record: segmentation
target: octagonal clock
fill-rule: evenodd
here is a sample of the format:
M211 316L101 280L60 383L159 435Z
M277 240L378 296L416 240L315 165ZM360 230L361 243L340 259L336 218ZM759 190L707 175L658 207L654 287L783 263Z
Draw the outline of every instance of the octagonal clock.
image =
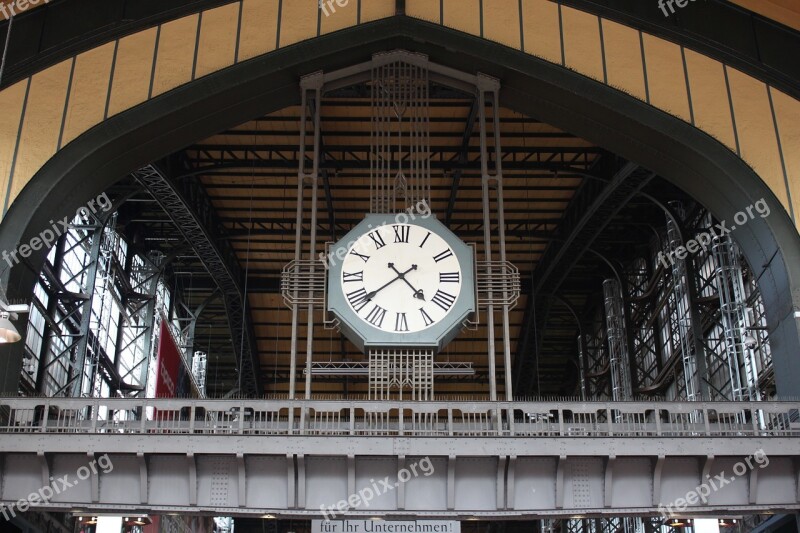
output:
M337 318L345 335L362 351L371 348L431 348L438 351L458 334L465 322L475 310L474 258L472 249L433 216L382 214L373 214L368 216L329 250L327 298L327 310Z

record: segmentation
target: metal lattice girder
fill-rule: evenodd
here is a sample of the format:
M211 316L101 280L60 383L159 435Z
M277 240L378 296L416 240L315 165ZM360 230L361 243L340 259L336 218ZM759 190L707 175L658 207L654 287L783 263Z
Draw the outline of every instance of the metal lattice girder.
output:
M164 171L153 165L149 165L132 173L133 177L147 189L191 246L222 292L235 353L238 352L237 363L241 384L240 389L245 394L261 394L262 386L258 378L260 374L258 352L246 303L246 295L243 290L244 279L235 252L226 239L221 238L223 227L205 190L197 180L184 180L180 182L170 179Z
M620 165L618 161L609 157L601 157L597 168L593 169L596 174L609 177L608 181L597 179L586 180L570 202L558 229L559 239L553 240L543 254L534 274L534 298L529 299L515 361L515 390L521 394L530 392L535 376L535 362L541 342L548 309L544 305L550 300L544 295L556 293L573 268L617 213L655 177L654 173L628 161Z

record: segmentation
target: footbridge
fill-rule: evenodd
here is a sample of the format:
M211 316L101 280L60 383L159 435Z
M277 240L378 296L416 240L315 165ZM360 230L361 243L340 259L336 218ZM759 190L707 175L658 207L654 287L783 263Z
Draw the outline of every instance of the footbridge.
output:
M1 502L10 505L81 512L116 512L185 513L320 518L322 509L341 508L346 516L468 519L648 515L670 507L678 516L717 516L800 509L800 402L548 402L275 400L110 399L0 398Z

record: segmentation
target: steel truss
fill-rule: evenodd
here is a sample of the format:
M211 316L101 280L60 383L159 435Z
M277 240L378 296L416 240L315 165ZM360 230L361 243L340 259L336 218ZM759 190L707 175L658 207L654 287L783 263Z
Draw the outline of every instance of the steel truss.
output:
M143 392L148 370L155 289L161 272L151 261L132 252L113 228L114 215L99 217L92 214L76 218L59 240L42 269L34 295L26 345L26 370L32 381L31 391L48 395L91 396L114 394L139 394Z
M654 173L628 162L621 162L605 154L591 170L593 174L605 177L605 179L586 180L571 201L560 223L558 233L560 238L551 242L537 266L534 276L533 290L536 298L529 298L515 360L516 389L521 393L530 393L536 380L537 355L541 352L551 301L546 295L556 293L577 262L581 259L616 214L655 177Z
M177 229L191 246L221 291L225 307L238 367L240 389L243 394L256 395L262 393L260 378L258 352L247 305L247 296L242 289L245 282L235 252L226 239L222 238L223 226L218 220L210 200L200 183L194 179L177 181L169 177L165 171L153 165L149 165L132 173L133 178L143 185L170 218Z
M612 397L623 397L612 393L619 387L614 363L625 359L613 355L623 336L618 329L624 326L632 333L632 384L634 394L691 400L745 400L760 399L763 391L774 391L768 334L756 281L743 261L736 245L728 236L712 239L709 235L715 221L701 206L690 206L685 215L682 207L674 205L667 210L665 230L652 241L648 256L635 256L626 268L624 278L631 308L628 317L619 310L608 313L616 299L610 299L607 281L605 308L609 315L604 328L596 318L583 328L584 373L579 381L585 384L590 398L607 397L610 380ZM692 238L701 239L698 235L705 235L706 246L697 246L694 253L680 248Z

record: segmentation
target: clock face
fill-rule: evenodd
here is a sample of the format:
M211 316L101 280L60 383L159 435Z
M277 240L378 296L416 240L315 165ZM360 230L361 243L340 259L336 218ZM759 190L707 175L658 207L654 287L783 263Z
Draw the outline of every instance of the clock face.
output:
M418 332L435 325L447 316L461 293L463 280L462 269L457 256L445 240L435 232L424 227L411 224L390 224L377 227L360 236L348 250L342 264L340 281L346 301L358 318L373 327L386 332L401 334Z

